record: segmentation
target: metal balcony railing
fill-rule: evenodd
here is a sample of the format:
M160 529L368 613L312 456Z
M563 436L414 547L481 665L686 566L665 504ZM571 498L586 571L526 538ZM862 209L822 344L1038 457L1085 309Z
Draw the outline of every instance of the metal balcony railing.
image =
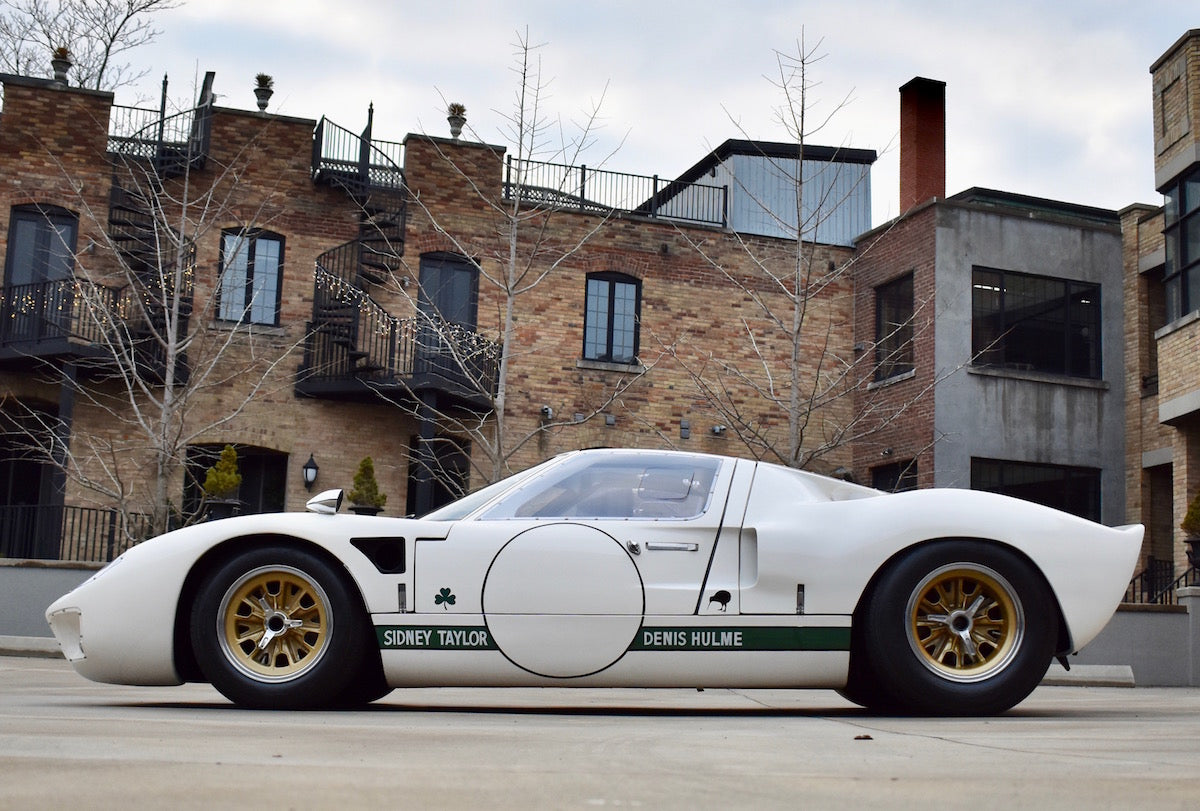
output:
M107 562L129 547L151 535L151 516L141 514L123 515L118 510L56 505L0 505L0 557Z
M78 279L67 279L24 285L6 286L0 290L0 347L21 346L32 350L42 343L70 340L85 344L99 343L113 326L127 316L129 308L124 292Z
M728 187L665 180L657 176L643 176L590 168L585 165L573 166L516 158L510 155L506 162L504 192L506 199L516 199L534 206L602 214L619 212L724 227L728 221Z
M319 264L315 271L313 320L300 377L301 383L362 382L384 385L423 381L468 398L488 397L495 389L499 366L499 344L466 327L426 315L402 319L387 312L371 296L344 278L348 268L342 268L342 275ZM333 258L335 251L321 258Z
M358 135L322 117L314 131L312 169L314 179L330 178L339 179L357 193L373 189L404 190L403 162L403 143L373 140L370 135L370 122L362 135Z

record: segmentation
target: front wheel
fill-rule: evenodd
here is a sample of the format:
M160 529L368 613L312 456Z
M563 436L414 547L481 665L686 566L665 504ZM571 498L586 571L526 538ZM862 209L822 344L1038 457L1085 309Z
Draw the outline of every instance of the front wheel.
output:
M923 714L944 715L990 714L1005 711L1024 699L1039 683L1051 662L1057 631L1057 611L1044 579L1024 559L1001 547L977 541L944 541L914 549L882 574L859 620L864 623L857 638L869 682L879 690L874 705Z
M329 706L354 689L355 679L367 671L369 630L362 610L342 578L321 559L303 550L274 546L242 552L218 568L199 591L191 617L191 631L196 657L204 675L222 694L239 705L256 708L289 709Z

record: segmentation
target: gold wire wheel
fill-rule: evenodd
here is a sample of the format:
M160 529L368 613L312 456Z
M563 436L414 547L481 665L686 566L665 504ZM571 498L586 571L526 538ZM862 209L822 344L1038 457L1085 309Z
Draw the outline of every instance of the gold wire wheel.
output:
M1010 663L1019 649L1025 630L1025 618L1019 598L1007 580L992 569L980 565L957 563L939 568L924 578L912 593L906 611L909 643L923 665L941 677L958 682L976 682L995 676Z
M231 663L245 674L258 681L281 682L296 678L316 665L324 653L328 644L332 621L330 601L320 584L298 569L284 566L269 566L255 569L235 581L222 599L217 624L220 646Z

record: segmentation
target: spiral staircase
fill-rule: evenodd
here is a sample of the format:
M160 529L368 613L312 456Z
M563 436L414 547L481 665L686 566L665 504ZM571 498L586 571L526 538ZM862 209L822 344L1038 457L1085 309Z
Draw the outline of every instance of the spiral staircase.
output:
M313 316L308 325L305 355L295 387L297 394L330 399L373 400L380 396L411 398L429 390L466 408L487 409L496 373L472 360L495 351L492 344L471 331L451 324L432 324L439 340L430 342L431 324L427 315L419 328L417 317L400 318L386 310L372 294L390 283L403 284L402 258L405 238L407 189L402 168L402 144L372 139L373 108L364 131L359 135L323 118L314 131L312 167L313 182L338 188L353 201L358 211L357 237L318 256L314 273ZM457 363L432 363L429 346L449 347Z

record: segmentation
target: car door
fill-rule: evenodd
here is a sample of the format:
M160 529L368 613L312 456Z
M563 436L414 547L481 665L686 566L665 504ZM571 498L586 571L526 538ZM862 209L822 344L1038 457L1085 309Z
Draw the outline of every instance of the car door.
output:
M422 578L436 570L441 579L479 583L464 590L472 594L449 610L480 610L496 647L517 666L537 674L554 677L583 676L603 670L625 654L647 615L694 615L717 539L735 461L713 457L638 451L592 452L571 459L523 486L477 518L454 527L445 542L418 546L418 569Z

